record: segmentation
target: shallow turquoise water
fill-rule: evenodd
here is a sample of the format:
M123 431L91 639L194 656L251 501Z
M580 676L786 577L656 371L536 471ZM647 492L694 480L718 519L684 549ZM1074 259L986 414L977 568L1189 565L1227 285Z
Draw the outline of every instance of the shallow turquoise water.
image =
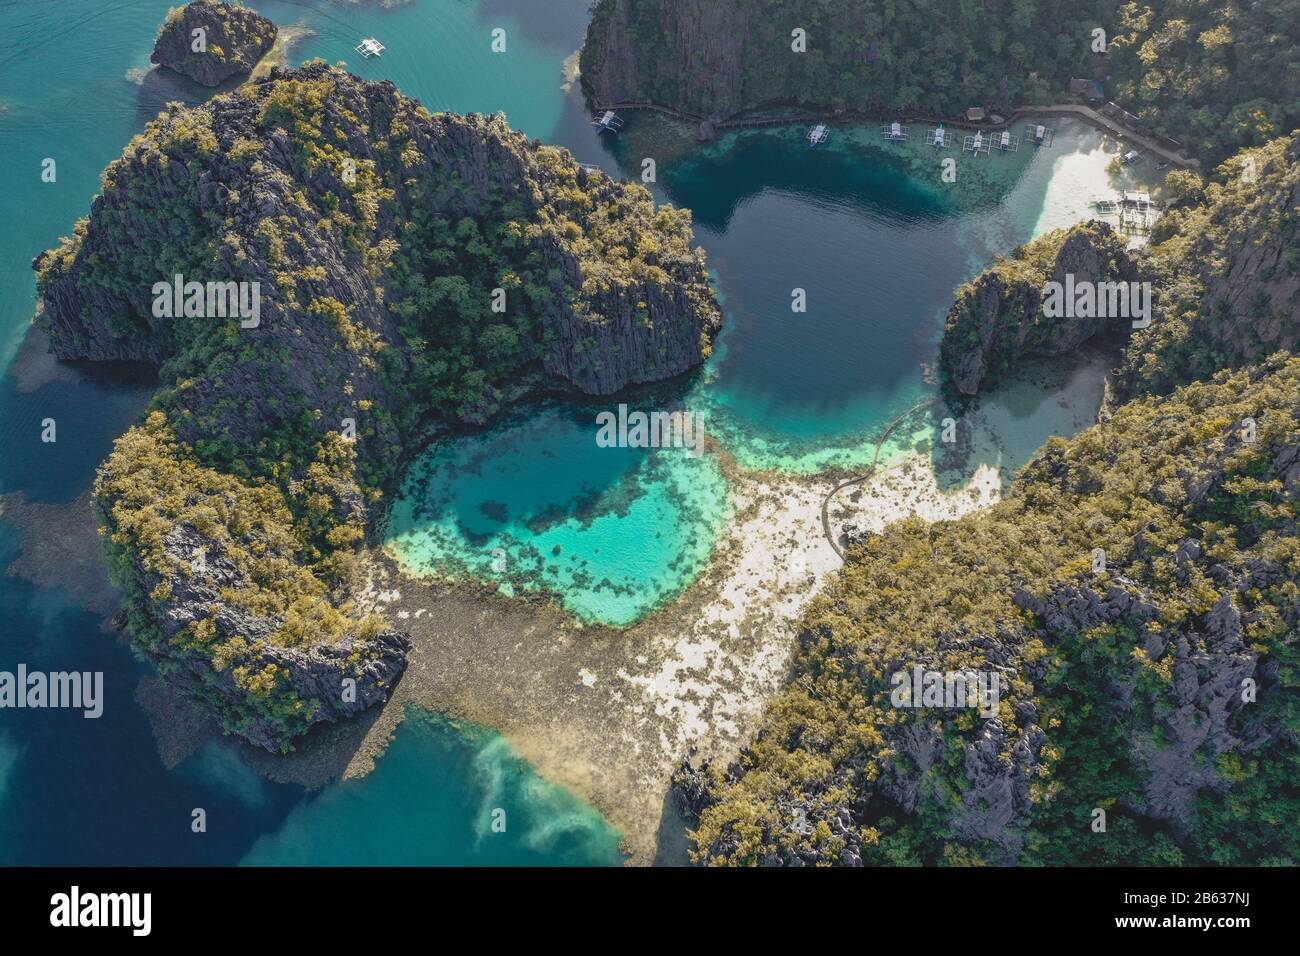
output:
M622 859L618 849L619 836L596 811L564 791L540 779L498 734L412 709L397 738L368 778L334 785L319 798L295 807L278 831L257 841L241 862L245 865L373 865L519 865L534 866L605 865Z
M691 209L726 312L726 325L704 370L659 391L655 399L703 416L706 430L742 468L808 473L867 464L885 427L904 411L937 396L927 380L953 290L993 255L1030 238L1049 170L1029 155L987 158L955 187L921 178L917 169L937 168L933 154L878 146L869 128L843 130L830 148L809 150L797 128L730 134L709 148L660 158L655 189L660 198ZM706 567L707 545L717 539L727 507L724 483L712 479L683 496L684 463L628 478L629 452L595 447L591 411L573 406L561 414L511 419L479 437L432 448L420 459L393 512L386 544L408 570L456 579L466 573L510 586L522 576L529 587L551 589L578 617L625 625L686 586ZM613 143L605 165L638 174L642 153L656 149L655 122L640 114L633 121L651 129ZM594 501L596 519L537 524L536 513L583 511ZM910 428L895 435L883 457L906 450L928 433ZM796 288L806 295L806 312L791 309ZM496 547L510 555L506 564L489 558Z
M659 198L692 207L728 315L707 369L635 401L703 412L707 429L746 467L810 471L869 458L873 437L898 411L931 394L923 379L952 289L997 251L1009 249L1038 229L1052 161L1044 155L989 195L953 196L935 187L916 164L876 147L869 131L840 130L827 151L808 152L797 129L722 140L711 150L660 157ZM103 719L85 722L78 714L0 711L0 863L454 862L619 864L615 836L594 812L541 781L492 732L430 719L409 719L372 776L313 793L256 778L228 747L211 745L170 771L162 766L147 722L132 697L147 671L66 595L0 574L0 667L104 670L108 697ZM434 447L417 467L392 523L408 562L430 561L514 586L556 591L579 616L622 624L676 594L703 568L729 505L713 459L594 448L593 407L557 405L532 419L508 419L485 434ZM87 213L101 170L169 99L197 102L206 93L147 69L152 39L172 0L14 0L0 5L0 158L8 177L0 199L0 368L9 366L35 308L31 259ZM284 28L302 21L310 30L289 57L345 60L366 79L389 79L434 109L504 111L514 125L617 173L635 176L655 137L603 144L591 130L579 94L566 89L562 63L579 45L589 0L416 0L394 11L344 0L266 0L253 5ZM59 380L24 392L7 376L0 385L0 493L18 490L45 502L67 502L86 490L113 438L128 426L136 394L120 386ZM373 34L389 48L382 59L361 61L352 46ZM58 445L41 445L35 429L46 415L59 420ZM507 809L507 834L484 831L484 810ZM0 569L17 550L12 530L0 520ZM209 833L190 833L190 810L208 809ZM492 28L507 29L507 54L490 52ZM57 183L38 179L45 156L58 161ZM807 289L808 312L791 313L790 292ZM492 570L494 548L505 551L505 571Z
M367 779L307 794L298 786L271 783L253 774L228 744L210 744L171 771L161 764L148 722L133 698L138 681L149 673L68 594L31 585L4 572L19 547L14 529L0 520L0 669L101 670L105 675L105 715L86 721L79 712L0 709L0 864L233 864L243 859L300 863L621 864L616 835L595 811L540 778L491 731L418 718L404 722L390 753ZM205 92L145 70L154 35L172 0L19 0L0 4L0 160L7 174L0 201L0 368L9 368L33 315L35 284L29 261L87 213L102 170L169 99L197 102ZM586 134L585 120L563 96L560 66L585 22L586 0L547 0L545 15L529 1L417 0L406 8L386 12L371 3L266 1L255 6L283 26L304 20L316 31L291 56L358 60L351 48L362 36L378 35L392 52L383 59L356 65L367 78L390 78L434 108L504 110L531 134L551 139L559 128ZM24 392L9 374L0 380L0 494L20 490L33 500L68 502L85 491L114 438L128 427L142 388L54 379ZM506 833L484 831L483 807L507 809ZM508 55L489 53L490 28L508 29ZM56 417L60 440L53 446L39 442L40 421ZM207 810L208 833L190 832L191 809ZM57 159L57 182L39 182L44 157Z
M468 574L501 582L507 588L553 591L579 618L623 625L673 596L703 570L726 517L728 502L724 480L712 456L693 456L685 449L606 448L597 446L594 409L558 406L514 417L482 435L437 445L412 468L402 495L390 514L387 542L409 573L437 573L454 579Z

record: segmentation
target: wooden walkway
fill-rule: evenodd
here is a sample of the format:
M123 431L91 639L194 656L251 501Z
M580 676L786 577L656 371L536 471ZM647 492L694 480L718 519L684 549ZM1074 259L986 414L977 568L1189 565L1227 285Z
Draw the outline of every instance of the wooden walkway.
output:
M848 479L838 484L830 490L823 500L821 508L821 518L825 537L841 560L845 559L844 553L831 529L828 511L830 502L838 492L845 488L865 482L873 476L876 470L883 445L898 426L907 418L917 411L935 404L939 399L931 399L916 404L906 410L893 420L877 442L871 463L867 471L862 475Z
M647 110L661 113L684 121L698 124L709 123L716 129L774 126L779 126L818 121L821 117L815 113L767 118L739 118L724 120L714 123L703 117L651 102L621 102L612 104L592 104L596 112L626 110Z
M1185 157L1152 138L1121 124L1082 104L1062 104L1054 106L1025 108L1016 111L1008 122L1033 116L1068 115L1080 118L1106 131L1124 142L1137 144L1147 151L1180 168L1199 170L1200 165L1198 160Z
M1001 123L973 122L962 119L919 116L902 113L870 113L846 112L833 118L851 122L893 120L910 123L942 123L945 127L989 131L1007 128L1018 121L1040 116L1067 115L1086 121L1125 142L1134 144L1179 168L1199 170L1199 161L1185 157L1145 134L1131 129L1083 104L1062 104L1051 106L1017 108ZM644 101L607 104L592 104L596 111L616 110L651 110L694 124L710 123L716 130L791 125L824 121L827 114L808 112L777 117L727 119L712 124L707 118L651 102Z

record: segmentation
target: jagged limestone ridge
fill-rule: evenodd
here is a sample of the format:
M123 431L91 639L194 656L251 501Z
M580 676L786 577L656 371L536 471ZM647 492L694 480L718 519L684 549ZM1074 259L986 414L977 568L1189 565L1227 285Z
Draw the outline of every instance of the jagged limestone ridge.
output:
M1296 675L1300 598L1300 361L1281 354L1262 365L1124 405L1111 419L1068 441L1054 438L1020 475L1009 498L983 514L951 522L903 521L851 551L843 573L807 614L790 688L771 703L759 737L731 768L684 766L677 779L679 795L699 820L694 832L699 861L724 864L1117 863L1294 863L1300 856L1300 710ZM986 721L972 708L895 707L892 675L914 669L997 674L1001 690L997 716ZM1097 808L1108 814L1105 835L1091 829ZM1247 442L1246 418L1258 428Z
M1246 150L1222 165L1213 179L1201 186L1188 174L1178 174L1184 187L1174 208L1159 221L1143 267L1156 280L1155 317L1148 329L1134 331L1115 385L1120 398L1153 392L1165 393L1185 381L1206 377L1221 368L1237 367L1260 360L1278 349L1294 351L1300 342L1300 131L1255 149Z
M99 474L96 491L117 576L127 589L134 646L218 708L231 730L273 750L319 720L345 716L383 697L404 663L405 638L374 618L361 618L347 600L355 550L379 518L403 462L418 450L429 424L479 424L541 382L599 395L683 373L702 361L720 317L686 213L655 205L647 190L582 170L565 151L529 141L498 117L430 113L387 83L368 83L320 63L251 83L191 110L175 105L151 124L103 174L103 191L71 237L36 260L44 323L59 358L130 359L160 364L162 387L145 422L121 438ZM259 290L256 323L233 313L214 318L201 295L195 310L157 308L175 277ZM345 677L357 681L356 694L340 694Z
M1029 244L960 291L942 345L948 383L973 387L1028 354L1049 354L1094 332L1093 322L1043 321L1040 285L1065 265L1119 279L1136 273L1156 286L1153 322L1129 341L1118 391L1130 400L1107 421L1070 440L1052 439L992 511L953 522L902 521L852 547L843 574L807 616L790 689L771 704L761 736L731 768L682 766L678 794L699 822L695 834L700 862L739 864L980 863L1293 863L1300 858L1300 705L1296 641L1300 634L1300 360L1283 350L1300 335L1297 301L1297 141L1294 135L1227 163L1216 183L1176 178L1177 206L1159 228L1151 251L1128 258L1113 233L1090 222ZM1002 689L998 717L986 721L973 711L893 707L891 677L919 666L928 671L997 674ZM1109 815L1105 836L1091 829L1099 809Z
M1176 385L1260 360L1279 349L1292 350L1300 339L1300 133L1243 153L1219 168L1215 179L1203 184L1191 173L1171 173L1171 210L1158 221L1150 247L1127 252L1125 240L1102 223L1090 222L1049 233L1015 250L959 289L946 321L940 356L945 385L952 396L967 397L996 382L1023 358L1059 355L1100 334L1128 340L1124 360L1113 387L1118 399L1171 390ZM1068 276L1076 287L1107 283L1150 284L1150 325L1134 330L1133 316L1049 317L1044 307L1047 283L1063 284Z
M1103 332L1119 332L1123 321L1098 315L1094 308L1089 315L1049 315L1045 308L1048 283L1071 284L1129 283L1141 280L1137 264L1126 250L1126 241L1105 223L1094 221L1047 233L997 261L977 277L958 289L947 319L939 357L945 384L959 397L966 397L998 382L1024 358L1060 356Z
M161 28L150 58L152 62L169 68L206 86L214 87L236 76L249 75L260 59L273 47L278 32L274 23L242 5L206 0L194 0L182 7L170 9L167 18Z

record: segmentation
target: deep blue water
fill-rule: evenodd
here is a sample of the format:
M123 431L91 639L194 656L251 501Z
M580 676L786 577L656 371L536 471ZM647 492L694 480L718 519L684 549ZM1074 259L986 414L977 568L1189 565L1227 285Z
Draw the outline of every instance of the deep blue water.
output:
M255 776L228 743L212 743L169 772L160 761L148 720L133 700L138 682L150 672L67 593L0 574L0 669L104 671L106 704L99 720L62 710L0 710L0 864L235 864L257 847L249 862L321 863L618 864L617 835L591 808L542 780L492 731L417 716L403 725L390 756L370 778L312 793ZM144 74L155 31L167 12L169 0L10 0L0 4L0 160L7 172L0 199L0 368L9 367L27 330L35 305L30 259L87 214L100 172L169 99L197 102L205 93L178 79ZM562 60L575 48L585 20L585 0L552 2L543 17L533 2L422 0L398 10L324 0L316 3L265 2L256 7L283 26L305 20L315 33L293 49L294 58L357 59L351 48L363 35L383 36L390 54L355 68L369 78L390 78L434 108L506 110L533 134L551 139L559 128L589 135L584 119L560 89ZM11 373L0 379L0 494L21 491L31 501L65 503L88 490L96 466L136 415L148 387L102 384L62 373L25 392ZM0 569L9 564L20 548L16 530L0 517ZM488 31L499 24L510 32L509 56L492 57ZM57 160L57 182L40 182L41 162L47 156ZM56 421L57 442L42 443L40 427L47 417ZM491 830L491 811L499 807L508 814L505 833ZM207 832L191 832L191 811L206 810Z
M1007 208L942 191L862 136L815 153L803 148L799 130L725 138L712 148L664 157L654 189L659 198L692 208L727 310L727 327L706 370L670 387L671 400L700 410L742 466L808 470L862 459L879 424L927 392L923 378L951 292L989 254L1029 238L1041 207L1047 167L1001 169L991 180L1020 191ZM42 588L0 574L0 668L104 670L107 701L103 718L85 721L78 712L0 710L0 863L299 863L320 862L617 863L616 835L594 811L541 780L492 732L416 714L370 777L312 794L254 776L229 746L213 744L168 772L133 694L145 668L66 593ZM170 0L0 0L0 224L0 369L13 360L34 310L32 258L87 213L101 170L170 98L197 102L203 92L146 71L152 40ZM580 160L635 175L647 140L604 144L593 134L578 94L563 89L562 63L579 45L589 0L418 0L394 10L336 0L266 0L252 5L284 27L303 21L312 32L291 50L290 59L346 59L362 77L389 79L433 109L503 111L532 136L568 146ZM32 501L64 503L87 491L95 467L137 412L143 388L58 377L25 392L9 374L0 380L0 493L21 491ZM610 460L608 469L584 471L582 520L562 529L565 555L623 527L644 535L670 468L655 472ZM557 499L499 513L519 516L518 539L531 546L557 527L536 519L548 506L573 507L572 460L517 450L548 447L573 418L560 414L475 440L510 448L504 464ZM372 34L388 45L383 59L359 62L351 47ZM0 518L0 566L8 564L19 545L13 528ZM479 507L455 482L437 486L443 500ZM472 547L483 548L483 514L461 523ZM508 54L491 54L488 32L498 25L508 30ZM504 834L490 830L491 811L500 806L511 821ZM45 156L59 161L56 184L38 179ZM807 290L808 312L791 313L791 289ZM208 832L190 832L194 807L207 810ZM40 424L55 418L59 441L41 443ZM702 537L689 535L690 548L669 542L694 562ZM646 576L678 552L653 552ZM492 481L508 488L512 475L498 469Z
M253 806L241 798L238 775L204 775L194 760L169 773L159 761L147 720L132 700L137 683L148 671L100 629L100 619L78 608L67 596L7 578L0 589L0 620L4 620L0 667L12 671L20 661L43 670L103 671L105 707L101 718L87 719L77 710L0 710L0 864L233 864L265 828L288 813L300 797L296 788L257 783L260 802ZM209 832L197 835L190 830L191 811L198 806L208 811ZM12 532L5 527L0 542L0 559L7 562L15 550Z

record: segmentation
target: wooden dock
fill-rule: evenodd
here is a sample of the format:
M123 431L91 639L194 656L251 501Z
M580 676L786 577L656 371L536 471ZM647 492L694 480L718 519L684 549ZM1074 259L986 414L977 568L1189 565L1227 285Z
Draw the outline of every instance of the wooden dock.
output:
M910 111L846 111L831 114L836 121L854 123L876 122L925 123L942 124L946 127L990 133L1011 128L1016 122L1027 122L1037 117L1069 115L1102 129L1122 142L1136 144L1176 168L1199 170L1199 161L1177 153L1170 146L1103 115L1093 108L1079 104L1062 104L1052 106L1016 108L1003 122L973 121L962 118L933 116ZM613 110L651 110L694 124L707 124L715 130L815 124L826 120L827 111L814 112L804 111L781 116L752 118L738 117L714 122L704 117L647 101L592 105L596 111Z

